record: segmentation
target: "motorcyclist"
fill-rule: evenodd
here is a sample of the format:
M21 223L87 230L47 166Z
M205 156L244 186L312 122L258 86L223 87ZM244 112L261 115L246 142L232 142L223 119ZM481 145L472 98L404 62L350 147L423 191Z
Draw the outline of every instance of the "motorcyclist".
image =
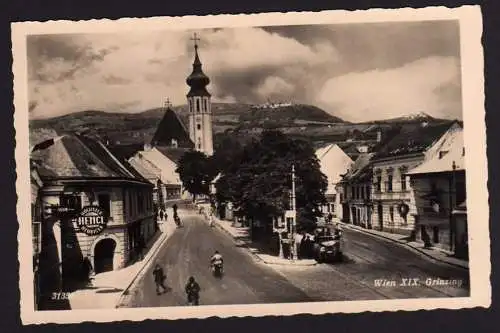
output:
M223 259L221 254L216 250L214 254L212 256L210 260L212 268L214 269L215 267L215 265L220 265L222 268L223 263Z
M187 295L189 305L190 304L192 304L196 306L199 305L199 297L200 287L193 276L191 276L188 281L185 287L185 291Z

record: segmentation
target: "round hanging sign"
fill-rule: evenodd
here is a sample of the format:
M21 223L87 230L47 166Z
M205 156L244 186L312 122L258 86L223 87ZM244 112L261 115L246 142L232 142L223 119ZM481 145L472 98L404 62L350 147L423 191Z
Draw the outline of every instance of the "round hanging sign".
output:
M399 212L401 216L406 216L408 214L409 210L409 206L405 203L401 203L398 208Z
M100 207L96 206L87 206L82 209L76 218L77 225L80 231L90 236L99 234L106 228L107 224L107 218L105 213Z

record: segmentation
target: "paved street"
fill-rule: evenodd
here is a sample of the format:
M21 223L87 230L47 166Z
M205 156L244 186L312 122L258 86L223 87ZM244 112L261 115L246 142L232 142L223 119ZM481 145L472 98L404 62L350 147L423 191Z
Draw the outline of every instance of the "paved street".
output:
M345 249L346 259L341 263L316 265L307 269L290 266L275 266L276 270L287 277L290 281L306 292L309 296L326 300L359 300L397 298L444 297L465 297L469 295L468 285L469 275L467 270L432 261L398 244L345 228ZM460 287L452 286L424 285L427 279L439 279L446 280L457 280L464 284ZM419 285L411 285L402 286L402 279L415 279L419 279ZM387 286L375 286L377 282L385 281ZM396 281L396 287L392 282Z
M136 307L140 306L147 307L186 305L184 287L189 276L193 275L201 286L200 304L249 304L262 303L312 301L303 291L293 285L267 265L259 263L243 248L236 248L233 240L215 228L211 228L199 216L184 219L184 227L177 229L168 241L165 247L159 254L157 260L167 271L167 286L171 288L169 292L158 296L155 291L151 267L144 277L134 289L129 306ZM219 250L224 256L225 268L225 276L221 280L213 277L209 267L209 259L215 250Z
M148 307L185 305L184 285L190 275L194 275L202 287L201 304L239 304L314 301L366 300L375 299L429 297L468 296L468 271L431 261L399 245L351 230L345 230L346 250L347 257L343 263L317 265L308 267L298 266L267 265L255 260L246 249L236 247L232 239L217 229L211 228L197 216L186 219L184 228L177 229L159 255L157 261L167 269L167 284L172 290L160 296L156 295L151 269L132 291L132 296L129 306L135 307L144 306ZM213 277L209 269L208 259L216 248L224 255L226 275L221 281ZM427 278L456 279L465 284L460 287L425 286ZM402 279L419 278L419 286L401 286ZM385 282L386 286L376 286L376 280Z

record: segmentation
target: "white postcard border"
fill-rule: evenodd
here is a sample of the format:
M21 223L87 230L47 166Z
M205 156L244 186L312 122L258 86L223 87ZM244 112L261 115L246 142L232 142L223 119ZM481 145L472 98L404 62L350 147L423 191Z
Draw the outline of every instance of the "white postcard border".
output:
M481 44L482 26L480 6L464 6L457 8L440 7L389 9L374 9L363 11L336 11L224 15L140 18L127 18L116 20L26 22L12 23L12 46L13 58L16 147L15 151L17 176L16 185L18 198L17 211L19 224L18 241L18 255L20 267L20 304L22 324L63 323L127 321L141 321L147 319L174 319L220 317L235 317L278 315L372 312L406 310L454 309L478 307L487 307L491 304L489 214L487 183L488 177L486 150L483 53ZM467 201L468 215L475 219L469 219L470 285L470 298L407 299L276 304L207 306L197 307L177 307L48 311L34 311L31 241L31 219L30 204L29 131L27 84L26 36L30 34L112 32L128 30L190 30L217 27L233 27L283 25L296 25L410 21L424 20L460 20L464 134L466 150L467 182Z

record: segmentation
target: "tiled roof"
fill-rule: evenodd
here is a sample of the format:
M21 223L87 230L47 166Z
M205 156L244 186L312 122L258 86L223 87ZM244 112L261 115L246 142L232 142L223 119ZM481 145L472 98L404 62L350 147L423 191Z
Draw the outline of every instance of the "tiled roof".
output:
M155 146L172 146L172 139L175 139L177 142L177 146L183 148L194 148L194 145L189 136L189 133L181 119L178 116L172 109L168 108L165 112L164 116L160 122L154 135L152 141L151 139L151 144Z
M74 134L65 136L51 146L45 149L33 152L32 157L37 163L39 167L39 173L42 179L47 178L123 178L145 181L143 177L141 176L127 164L119 160L100 142L84 136Z
M349 170L344 176L343 181L351 181L356 179L359 180L363 180L371 176L369 170L369 166L371 160L375 154L373 153L364 153L359 155L357 159L354 162L352 166Z
M185 153L191 150L192 149L182 148L177 148L165 146L156 146L155 148L176 164L178 164L180 159L184 154Z
M123 144L111 145L107 146L108 148L113 154L115 156L121 161L123 160L127 160L131 157L135 155L140 150L144 149L144 145L140 143L138 144Z
M431 158L408 172L408 174L424 174L445 172L449 172L453 171L453 165L455 165L455 170L465 170L464 144L463 137L463 132L459 131L450 136L450 142L448 147L445 147L444 151L438 152Z
M455 122L453 121L446 121L448 122L434 123L430 123L425 126L421 124L415 125L403 126L398 134L382 145L377 148L375 159L399 156L409 154L421 153L425 151L449 129Z

